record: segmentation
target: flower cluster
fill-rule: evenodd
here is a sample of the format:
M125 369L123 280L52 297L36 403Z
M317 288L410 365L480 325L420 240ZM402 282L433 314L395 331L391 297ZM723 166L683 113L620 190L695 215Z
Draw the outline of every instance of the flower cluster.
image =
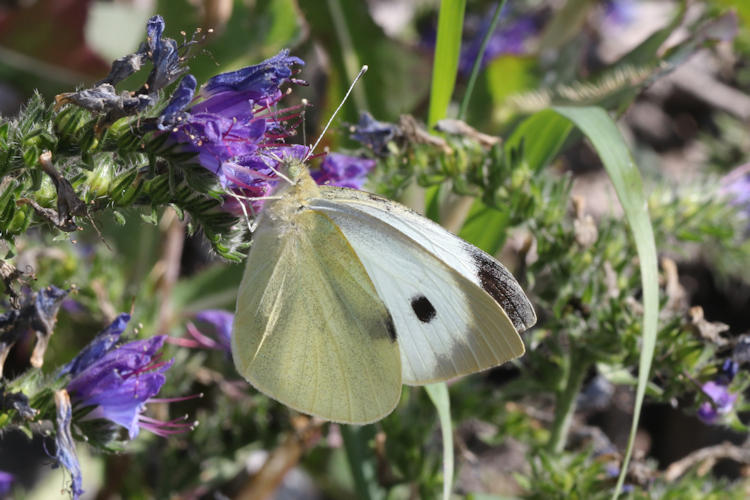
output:
M360 189L366 180L368 173L374 168L376 163L373 159L353 157L339 153L329 153L324 159L319 169L312 172L312 176L318 184L328 184L355 189Z
M716 423L720 417L731 412L738 397L737 394L733 393L729 390L729 386L738 371L739 367L737 362L728 359L724 363L717 378L702 385L702 391L710 400L703 403L699 408L697 414L700 419L704 422L710 424Z
M279 54L256 65L214 76L196 92L198 81L191 75L185 75L159 119L157 127L162 131L170 134L170 140L185 151L197 153L199 164L217 175L222 185L230 195L225 204L225 209L236 214L241 213L240 199L250 200L252 209L259 209L263 198L269 194L278 180L284 162L291 160L304 161L310 154L309 148L303 145L285 143L292 136L301 116L302 105L275 110L275 106L283 96L280 86L286 82L301 83L293 77L293 67L305 65L303 61L283 50ZM361 189L368 172L376 165L373 160L353 157L331 152L323 161L320 169L314 172L316 182Z
M57 377L70 377L65 388L56 394L58 430L56 459L70 472L72 479L72 491L75 499L81 494L81 474L75 452L74 442L70 436L70 425L74 410L83 414L82 420L105 420L127 429L129 438L134 439L142 428L161 436L182 432L193 426L180 420L163 422L144 415L147 402L172 401L155 399L166 380L164 373L172 364L173 360L161 361L159 352L167 336L160 336L118 344L130 318L129 314L120 314L110 325L103 330L72 360L58 371Z
M163 335L116 345L130 318L128 314L121 314L115 321L96 336L89 345L61 370L61 375L71 375L66 387L76 408L91 408L85 419L105 419L126 428L131 439L136 437L141 427L159 435L166 435L184 430L191 425L157 421L144 415L146 404L154 398L166 380L164 374L174 360L161 361L159 352L167 336Z
M283 95L280 87L284 82L293 81L293 66L305 64L285 50L275 56L257 65L214 76L196 93L197 81L191 74L184 77L158 120L158 128L170 134L170 140L185 151L197 153L200 164L217 175L224 188L238 197L258 199L266 196L272 189L282 162L290 158L301 160L307 156L309 150L305 146L288 144L283 141L292 135L301 115L302 106L276 110L275 106ZM257 208L260 200L253 204Z

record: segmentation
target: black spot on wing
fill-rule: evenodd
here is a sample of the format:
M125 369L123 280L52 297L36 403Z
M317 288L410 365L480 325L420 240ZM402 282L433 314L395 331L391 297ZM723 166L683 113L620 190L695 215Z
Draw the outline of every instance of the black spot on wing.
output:
M532 326L536 321L536 317L532 307L527 298L513 276L498 262L490 256L475 247L467 244L467 249L473 258L481 288L487 292L504 310L516 329L521 332Z
M422 323L429 323L436 315L436 310L429 300L423 295L412 297L411 302L411 306L417 317Z
M397 335L394 322L390 313L389 311L388 316L386 323L386 328L389 336L391 340L391 342L395 342L397 339Z

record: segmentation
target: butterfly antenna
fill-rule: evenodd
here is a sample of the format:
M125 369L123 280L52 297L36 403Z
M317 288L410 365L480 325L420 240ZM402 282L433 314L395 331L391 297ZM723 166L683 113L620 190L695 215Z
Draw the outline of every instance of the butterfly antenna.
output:
M325 126L322 132L318 138L315 143L310 149L302 162L307 161L320 142L330 126L333 120L339 111L343 106L354 87L359 80L364 74L368 69L368 65L363 65L358 74L353 81L341 102L332 115Z
M226 190L225 192L234 198L237 203L238 203L241 210L242 211L250 234L253 234L255 229L253 225L250 221L250 217L248 215L247 210L242 200L234 193L230 190ZM253 214L253 220L255 220L255 214L251 204L250 205L250 209Z
M308 100L303 98L302 101L303 108L301 113L302 115L302 144L307 144L306 137L306 112L308 105Z

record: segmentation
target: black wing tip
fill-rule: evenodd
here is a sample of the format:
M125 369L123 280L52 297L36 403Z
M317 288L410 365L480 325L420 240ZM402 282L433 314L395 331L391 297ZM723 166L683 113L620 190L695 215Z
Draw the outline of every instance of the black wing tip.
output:
M525 331L536 323L536 314L528 298L512 274L498 261L478 248L467 244L467 248L474 262L480 286L486 292L502 307L519 333Z

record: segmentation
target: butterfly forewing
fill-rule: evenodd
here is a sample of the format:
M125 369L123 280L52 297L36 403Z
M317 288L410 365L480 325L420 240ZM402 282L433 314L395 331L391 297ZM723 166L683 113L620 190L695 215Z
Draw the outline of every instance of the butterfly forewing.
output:
M270 217L263 218L255 234L240 290L232 338L232 351L238 371L258 389L294 409L334 421L354 423L372 422L388 414L397 404L401 390L401 371L399 350L390 313L378 295L363 265L342 233L326 215L313 211L301 210L289 220L278 221ZM292 203L283 199L276 203Z
M321 193L323 200L317 203L343 205L347 211L353 211L385 223L402 234L412 242L431 253L444 263L491 295L503 308L519 333L536 324L536 314L530 302L516 280L504 266L491 256L451 233L441 226L400 204L371 193L349 189L327 186L322 186Z
M409 384L423 384L487 369L524 354L524 344L517 333L535 322L533 310L521 288L512 277L497 261L438 226L400 205L365 193L324 186L322 198L311 201L310 207L328 215L340 229L354 249L394 319L402 360L403 382ZM513 320L505 310L512 310Z

